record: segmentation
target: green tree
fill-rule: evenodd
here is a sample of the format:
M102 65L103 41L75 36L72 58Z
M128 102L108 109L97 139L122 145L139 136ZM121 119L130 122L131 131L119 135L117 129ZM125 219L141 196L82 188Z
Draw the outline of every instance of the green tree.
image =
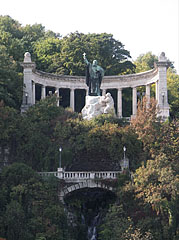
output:
M19 130L17 131L16 140L17 143L16 148L16 157L17 161L26 163L35 169L39 171L44 170L49 170L56 169L57 165L56 158L57 160L58 147L54 143L53 133L54 129L53 123L58 116L64 114L64 109L57 107L56 102L56 97L47 98L43 101L38 102L35 106L31 107L24 115L19 123Z
M6 46L0 45L0 100L3 100L4 104L8 106L17 108L20 106L22 97L22 74L18 73L17 70L17 65L13 58L14 57L9 56Z
M103 221L104 221L102 225L100 226L99 239L104 240L116 240L120 239L129 240L150 240L154 239L152 235L149 231L145 232L143 232L138 228L135 227L134 223L130 217L124 212L122 205L118 205L116 204L112 206L111 206L108 211Z
M38 238L43 237L48 240L60 240L71 239L68 229L66 215L63 207L59 201L57 193L58 189L58 183L55 178L46 180L41 179L31 168L24 164L17 163L5 168L4 168L0 176L0 198L1 202L0 209L0 225L1 235L10 240L19 240L17 239L27 240L40 239Z
M42 39L35 42L33 46L33 50L36 56L37 62L37 68L43 71L48 72L58 72L58 70L61 66L60 62L61 46L61 40L58 39L60 38L53 37L50 37L46 38L42 38Z
M5 213L5 223L7 226L7 239L11 240L18 239L24 239L23 234L24 236L25 228L24 230L25 215L23 210L20 204L16 201L11 201L6 207L7 209Z
M162 124L162 133L157 142L155 144L159 146L158 151L155 151L154 155L156 156L160 154L160 153L164 153L167 157L170 162L171 162L171 166L173 170L177 175L179 171L179 161L178 163L179 155L179 121L177 120L173 120L173 121Z
M161 124L157 116L158 112L157 103L155 99L150 99L150 103L148 104L146 98L143 98L143 101L138 103L138 106L137 113L136 117L131 120L131 126L138 135L139 139L142 141L144 150L146 151L146 154L152 153L153 150L159 146L157 145L155 146L156 143L161 133Z
M170 106L170 116L173 118L179 118L179 75L177 75L175 70L171 68L169 68L167 72L167 82L168 94L168 98Z
M127 148L131 151L127 151L127 155L131 160L131 168L133 168L141 162L140 154L142 151L142 146L140 140L137 140L137 135L131 129L126 126L125 128L119 127L117 123L113 123L113 118L110 123L108 117L103 116L90 121L82 121L79 119L69 119L63 123L58 123L55 130L55 134L56 138L60 140L63 145L71 151L73 160L72 167L91 170L94 168L99 170L103 168L104 169L113 169L117 167L117 165L119 169L119 162L123 157L123 147L125 144Z
M33 45L37 42L35 41L39 41L40 39L45 37L45 27L40 24L35 24L33 25L27 25L23 27L21 27L22 36L21 40L24 50L24 52L28 52L27 51L33 54Z
M105 33L99 34L85 34L76 32L68 35L62 39L61 59L60 60L62 63L62 67L60 73L64 74L77 75L84 75L85 66L83 62L83 53L86 52L89 61L97 60L99 65L103 67L105 71L105 75L115 75L123 73L130 72L134 71L134 65L129 61L130 57L129 51L125 50L123 44L113 38L113 35Z
M9 56L13 57L14 60L17 61L21 59L22 59L22 55L23 47L21 40L22 37L21 26L19 22L13 19L9 16L0 16L0 45L4 46L7 48L7 52Z
M71 117L76 117L76 114L66 110L61 107L57 107L56 96L51 96L39 102L28 110L21 118L21 120L18 125L16 136L16 147L15 160L26 163L36 170L40 171L45 170L49 171L52 170L56 170L58 163L59 153L58 148L59 150L60 139L62 138L61 133L59 139L55 137L55 129L57 123Z
M109 210L105 217L104 222L101 226L99 235L101 240L110 240L108 239L115 240L120 239L124 237L124 235L125 231L129 228L131 223L132 223L131 219L127 218L122 208L122 206L114 205L109 209Z
M159 61L158 60L158 59L156 55L152 54L152 52L148 52L145 54L138 55L140 56L134 61L134 63L136 67L136 73L142 72L150 70L154 68L154 63Z
M136 170L136 173L134 177L136 192L138 198L142 198L144 202L149 203L153 209L162 218L163 224L163 239L172 239L176 236L177 232L178 225L177 221L179 214L177 203L178 201L178 191L179 193L178 184L179 176L175 174L171 167L171 163L164 154L157 156L154 160L148 160L146 166L147 167L143 166Z
M13 108L8 107L4 106L3 102L0 102L0 142L1 146L10 144L13 139L14 134L17 129L17 123L19 119L19 115L17 111Z

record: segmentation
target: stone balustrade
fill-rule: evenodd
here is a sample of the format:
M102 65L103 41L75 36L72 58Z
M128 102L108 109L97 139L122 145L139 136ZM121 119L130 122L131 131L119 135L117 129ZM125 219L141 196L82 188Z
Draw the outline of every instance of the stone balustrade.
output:
M59 167L57 172L39 172L39 175L44 177L48 177L53 176L57 177L57 178L65 180L67 182L77 182L85 180L89 180L106 179L116 179L117 177L121 172L122 171L98 171L90 172L84 171L86 172L81 171L77 172L71 171L64 171L61 167L60 169Z

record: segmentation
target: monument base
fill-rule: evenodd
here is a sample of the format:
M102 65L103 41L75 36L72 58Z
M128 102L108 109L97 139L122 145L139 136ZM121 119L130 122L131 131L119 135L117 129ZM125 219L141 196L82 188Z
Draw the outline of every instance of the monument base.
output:
M102 114L111 114L115 116L114 102L112 97L110 93L108 93L104 96L86 96L86 102L85 106L81 111L83 119L91 120L93 118Z

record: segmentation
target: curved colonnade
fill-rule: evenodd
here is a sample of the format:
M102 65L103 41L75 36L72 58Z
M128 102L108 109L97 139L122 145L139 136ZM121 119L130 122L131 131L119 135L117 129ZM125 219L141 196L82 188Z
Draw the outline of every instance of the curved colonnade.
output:
M117 111L117 116L122 118L122 93L123 89L128 88L132 88L132 115L136 116L137 108L137 87L145 86L145 94L149 103L150 99L150 92L151 84L155 84L155 97L158 103L160 111L160 116L165 119L169 117L168 93L167 92L167 79L166 75L168 64L167 60L164 53L161 53L155 68L149 71L141 73L135 74L124 75L114 76L104 76L101 86L102 95L105 95L107 90L117 89L117 101L116 105ZM24 70L24 82L23 99L21 109L22 112L26 111L29 107L35 104L36 100L36 85L40 86L41 91L40 98L42 99L46 97L47 93L47 88L52 87L55 93L59 96L60 89L69 89L69 105L75 112L75 90L83 90L87 96L88 92L88 88L85 82L85 76L74 76L58 75L47 73L37 70L36 71L35 64L31 60L31 55L27 52L24 56L24 61L21 65L23 66Z

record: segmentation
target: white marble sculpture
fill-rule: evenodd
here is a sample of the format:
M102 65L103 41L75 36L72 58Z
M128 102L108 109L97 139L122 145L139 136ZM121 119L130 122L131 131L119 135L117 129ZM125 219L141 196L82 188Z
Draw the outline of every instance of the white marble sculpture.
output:
M110 93L108 93L104 96L86 96L86 103L85 107L81 111L83 119L85 119L89 120L99 115L104 114L110 114L115 115L114 102L112 97Z

